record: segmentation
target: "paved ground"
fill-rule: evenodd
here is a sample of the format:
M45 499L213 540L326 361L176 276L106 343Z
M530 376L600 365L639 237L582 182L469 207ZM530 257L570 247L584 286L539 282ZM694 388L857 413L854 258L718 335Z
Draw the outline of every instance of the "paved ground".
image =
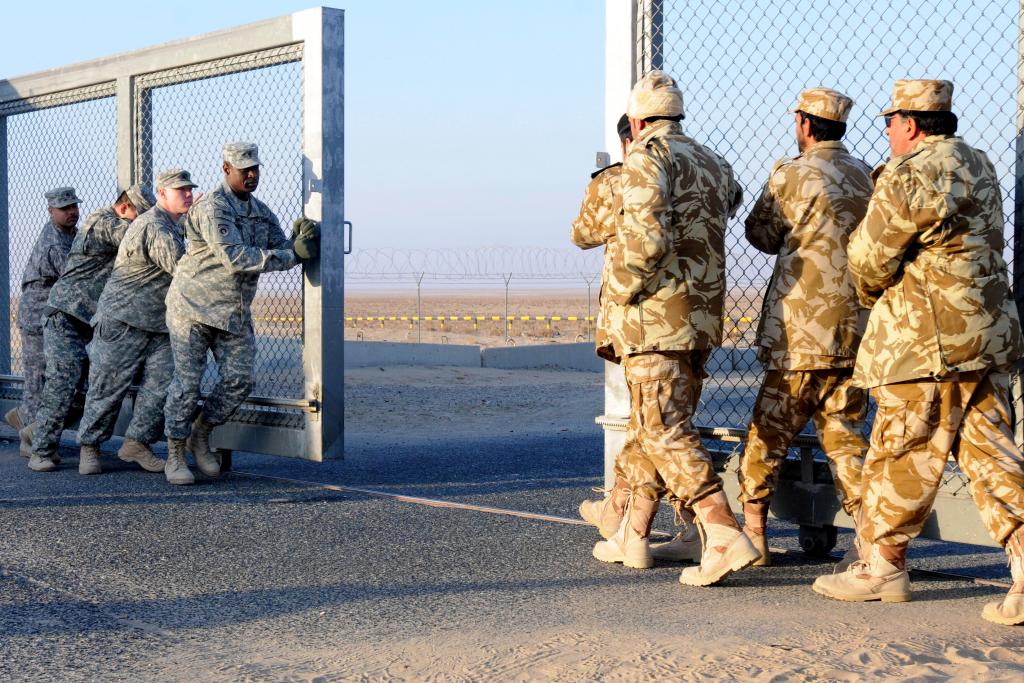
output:
M0 634L0 680L400 680L722 678L850 680L899 676L925 680L952 676L1018 681L1024 673L1024 631L982 622L979 610L1002 590L966 580L915 575L915 602L903 605L851 605L823 600L808 590L813 577L831 567L796 553L795 529L781 527L773 544L789 549L773 568L742 571L718 589L687 589L675 582L680 567L666 564L642 573L599 563L588 554L596 535L586 527L416 504L264 478L281 477L571 517L578 502L599 479L601 434L583 420L531 419L519 430L509 405L534 417L579 393L579 404L555 414L592 414L601 399L587 373L552 373L526 387L505 375L481 385L440 374L453 407L476 401L506 403L503 422L475 413L446 429L386 430L365 421L349 425L345 461L318 464L239 454L232 475L182 490L107 457L108 474L79 477L73 449L65 450L66 469L47 475L31 473L12 442L0 445ZM1005 579L1004 557L993 550L924 542L913 550L915 566ZM390 394L363 380L346 391L369 415ZM490 435L473 436L472 420L491 420ZM663 513L657 526L669 529L672 521Z

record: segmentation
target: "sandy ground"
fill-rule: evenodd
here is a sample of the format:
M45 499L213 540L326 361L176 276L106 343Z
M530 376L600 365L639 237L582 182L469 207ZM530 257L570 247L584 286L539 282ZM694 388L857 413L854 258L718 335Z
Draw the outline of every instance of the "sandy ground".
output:
M1023 680L1024 628L999 627L981 620L980 609L1005 589L954 577L913 572L914 601L898 605L837 603L815 596L808 585L833 564L801 555L792 525L775 524L776 565L737 573L717 588L695 589L678 585L679 564L662 563L644 572L603 564L589 557L596 534L585 526L485 512L471 507L431 506L385 496L407 495L452 503L566 517L600 479L601 433L592 420L601 408L601 377L593 373L459 368L369 368L346 375L346 458L323 464L237 454L235 474L183 491L108 457L101 477L77 476L73 449L65 450L66 468L48 477L29 473L11 441L0 453L0 606L0 680L314 681L753 680ZM910 552L914 568L1006 580L1004 557L996 550L923 541ZM662 509L656 528L671 530L671 517Z

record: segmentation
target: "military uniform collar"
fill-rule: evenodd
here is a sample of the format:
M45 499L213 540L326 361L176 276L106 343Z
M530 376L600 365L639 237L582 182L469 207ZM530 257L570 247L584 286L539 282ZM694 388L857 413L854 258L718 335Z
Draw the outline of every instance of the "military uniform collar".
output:
M800 155L803 156L816 152L828 150L847 151L845 146L840 140L829 140L825 141L817 141L806 148Z
M77 226L71 229L70 231L66 231L55 224L52 219L47 219L47 226L53 229L60 236L68 238L74 237L77 232Z
M180 218L177 220L166 210L157 203L156 202L151 210L155 213L153 214L162 220L175 226L180 233L184 228L180 225Z
M681 126L679 122L668 120L659 120L652 123L648 124L646 128L638 135L634 141L634 145L641 144L649 138L661 133L681 133Z
M248 201L239 199L230 187L226 180L223 180L222 185L224 194L232 208L238 214L246 215L251 212L254 205L254 198L251 192Z

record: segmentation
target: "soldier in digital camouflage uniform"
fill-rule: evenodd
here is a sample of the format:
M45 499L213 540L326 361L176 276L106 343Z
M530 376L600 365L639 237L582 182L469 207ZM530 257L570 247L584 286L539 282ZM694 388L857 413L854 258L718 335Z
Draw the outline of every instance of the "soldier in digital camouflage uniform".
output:
M739 479L745 532L762 555L755 565L770 565L766 532L767 514L778 474L793 439L811 419L829 461L844 510L856 521L860 504L860 476L867 444L863 434L867 408L867 391L852 384L853 364L868 312L859 303L847 270L846 249L849 236L864 216L872 191L871 168L850 154L841 141L853 100L834 90L818 87L802 92L794 109L799 156L776 162L766 185L746 220L746 238L757 250L778 256L764 300L757 337L758 357L765 364L766 374L754 405L746 446L740 460Z
M161 472L165 462L154 455L149 445L160 438L167 388L173 372L173 361L165 318L165 297L177 264L185 249L184 236L180 221L192 205L194 184L188 172L177 168L160 173L156 179L157 204L134 220L122 239L113 268L100 296L93 322L96 328L92 345L88 392L79 430L80 451L79 472L85 476L102 472L99 448L111 436L121 405L135 378L141 371L141 379L123 444L118 454L120 459L137 463L146 471Z
M188 246L167 295L167 322L171 337L175 368L165 407L168 458L165 473L171 484L190 484L195 480L185 461L185 448L191 451L201 472L208 476L218 476L221 466L220 455L209 447L211 429L227 421L251 391L255 344L250 310L261 272L286 270L318 254L319 224L304 218L296 221L291 241L285 236L275 215L265 204L253 196L260 179L260 162L256 144L239 142L226 144L223 151L224 182L198 201L184 222ZM219 379L193 424L209 350L218 364Z
M683 98L673 79L658 69L644 76L631 91L627 110L634 139L621 170L623 214L615 235L622 249L616 251L603 294L609 298L608 325L616 354L621 357L631 397L631 412L627 440L637 445L627 450L615 474L631 484L622 524L613 537L595 545L593 555L600 560L640 567L651 565L648 538L657 499L666 491L694 512L704 541L700 567L684 568L679 581L689 585L709 585L756 560L760 556L740 528L722 490L722 483L692 421L708 355L721 342L725 276L724 236L727 220L740 204L742 193L726 161L683 134L679 121L683 118Z
M570 239L577 246L583 249L605 246L601 282L608 282L621 245L616 238L617 226L622 214L622 203L620 179L621 161L592 173L579 214L571 226ZM605 494L603 500L586 500L578 507L582 518L597 527L601 535L607 539L612 537L621 525L630 488L629 483L618 475L611 490L594 489ZM695 526L685 522L692 522L692 514L681 506L676 506L686 529L670 541L650 544L651 558L678 561L697 561L701 555L700 539ZM597 356L617 364L622 362L616 354L608 326L610 301L602 288L599 298L599 312L595 338ZM628 117L624 114L617 124L624 159L632 140ZM617 469L624 469L625 453L638 447L632 440L616 458L621 462Z
M1024 623L1024 456L1014 443L1009 410L1007 368L1024 354L1024 342L1002 253L1004 217L997 173L986 155L955 136L958 121L951 111L953 84L947 81L919 80L895 82L891 106L882 112L893 155L878 176L865 219L851 236L848 253L851 274L860 300L872 308L855 367L854 382L871 389L878 405L863 472L862 526L858 531L863 558L843 572L817 578L814 591L846 601L907 601L911 596L905 561L907 547L927 520L950 453L970 480L970 490L990 535L1007 549L1014 583L1005 601L988 604L983 613L988 620L1009 624Z
M91 321L96 311L97 302L112 268L118 247L131 222L141 213L149 210L155 201L149 189L136 184L121 193L113 205L96 210L87 217L75 238L62 273L50 292L48 300L49 313L44 322L44 345L46 360L46 374L33 436L32 451L29 467L37 471L52 471L60 462L57 452L61 433L67 421L77 389L88 373L87 345L94 335Z
M43 320L50 289L60 276L76 234L80 200L72 187L59 187L45 193L50 218L44 226L33 247L23 273L17 315L17 324L21 337L21 349L24 374L22 406L5 414L6 421L19 432L21 439L21 455L30 458L34 423L44 382L46 364L43 343Z

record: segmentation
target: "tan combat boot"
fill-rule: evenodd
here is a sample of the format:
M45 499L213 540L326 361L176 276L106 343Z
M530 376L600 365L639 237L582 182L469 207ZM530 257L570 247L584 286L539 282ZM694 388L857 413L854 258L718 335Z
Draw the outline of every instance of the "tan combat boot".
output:
M190 485L195 483L195 477L189 469L185 460L185 440L179 439L168 438L168 455L164 469L165 477L170 484L179 485Z
M730 508L724 492L719 491L700 500L693 506L703 541L703 550L700 566L683 569L679 578L681 584L694 586L708 586L719 582L729 574L746 567L759 558L760 554L743 532Z
M815 592L834 599L853 602L859 602L879 600L883 602L908 602L911 598L911 593L908 573L905 567L906 546L884 546L875 544L870 546L867 559L854 562L846 571L818 577L812 587Z
M1013 583L1008 593L1001 601L997 601L986 604L982 614L983 618L991 622L1006 625L1018 625L1024 623L1024 537L1024 527L1019 527L1009 538L1005 549L1007 554Z
M650 551L648 539L658 503L631 493L628 497L622 521L616 532L610 539L596 543L592 552L595 558L604 562L620 562L625 566L638 569L652 568L654 562Z
M32 454L32 443L34 432L34 423L26 425L19 430L20 445L19 452L22 457L30 458Z
M702 554L702 546L699 532L696 525L694 513L683 505L681 501L675 500L673 504L675 511L675 526L684 528L682 532L678 532L671 541L649 544L652 557L657 560L680 562L699 562Z
M7 423L18 433L25 426L21 416L19 408L15 407L6 412L4 418Z
M92 475L102 473L102 467L100 461L100 453L98 447L93 445L83 445L80 447L79 465L78 469L80 474L85 475Z
M39 472L48 472L56 470L59 463L49 456L39 455L32 453L28 462L28 467L34 471Z
M200 414L193 424L190 435L186 442L186 449L193 454L198 469L205 475L209 477L218 477L221 472L221 460L218 452L210 450L209 437L214 427L207 422L204 413Z
M854 521L854 525L853 530L854 534L851 546L833 569L833 573L838 573L845 572L853 563L863 559L860 550L861 546L861 542L858 531L860 526L860 511L858 510L852 517Z
M768 501L743 502L743 514L744 520L743 531L760 554L759 558L753 562L751 566L770 566L771 562L766 533L769 505Z
M131 462L136 463L148 472L162 472L165 468L165 461L155 456L153 452L149 446L131 438L125 438L123 443L117 454L118 458L126 462Z
M597 527L599 532L603 538L608 539L614 535L621 524L630 488L628 484L624 479L616 477L613 487L609 490L594 488L594 492L602 492L606 494L601 501L589 500L583 501L579 507L579 515L587 522Z

